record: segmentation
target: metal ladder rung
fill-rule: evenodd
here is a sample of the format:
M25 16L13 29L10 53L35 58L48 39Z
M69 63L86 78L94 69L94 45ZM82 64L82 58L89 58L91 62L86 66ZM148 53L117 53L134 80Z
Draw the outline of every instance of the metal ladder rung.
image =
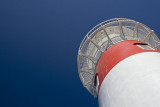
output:
M137 22L135 26L133 34L133 38L135 38L136 37L138 41L138 27L139 23ZM135 36L135 34L136 34L136 35Z
M117 20L119 23L120 32L121 32L120 36L124 41L125 39L125 37L122 26L122 22L118 20Z
M86 86L91 83L92 83L92 80L89 81L85 83L84 82L84 86Z
M109 36L108 35L108 34L103 26L103 30L106 36L109 41L109 43L112 43L113 45L113 43Z
M81 72L86 72L92 74L94 74L91 72L95 70L93 69L80 69Z
M92 43L102 52L103 52L103 49L98 45L91 39L88 38L88 40Z
M148 42L151 36L152 33L153 35L154 31L152 30L143 40L142 42L146 42L144 43Z
M85 57L89 59L95 64L96 63L96 59L93 57L88 55L82 54L78 54L81 56Z

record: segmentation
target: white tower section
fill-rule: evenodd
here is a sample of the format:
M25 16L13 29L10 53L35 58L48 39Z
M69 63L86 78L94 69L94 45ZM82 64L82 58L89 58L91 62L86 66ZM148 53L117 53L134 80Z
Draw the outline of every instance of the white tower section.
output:
M84 86L94 97L98 97L99 106L102 107L159 107L160 105L159 98L160 100L160 44L159 39L154 32L154 31L149 28L143 24L130 19L120 18L116 18L114 19L108 20L101 23L96 26L86 35L81 44L78 53L78 70L80 78Z

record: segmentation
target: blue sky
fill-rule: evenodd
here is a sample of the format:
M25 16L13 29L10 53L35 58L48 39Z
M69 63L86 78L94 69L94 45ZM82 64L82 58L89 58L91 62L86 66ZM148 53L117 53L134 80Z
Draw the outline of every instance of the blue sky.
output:
M0 88L0 107L71 107L98 107L97 100L92 97L82 85L78 75L77 66L77 51L82 39L90 29L102 21L112 18L129 18L143 23L153 29L157 35L160 35L160 1L158 0L87 0L1 0L0 3Z

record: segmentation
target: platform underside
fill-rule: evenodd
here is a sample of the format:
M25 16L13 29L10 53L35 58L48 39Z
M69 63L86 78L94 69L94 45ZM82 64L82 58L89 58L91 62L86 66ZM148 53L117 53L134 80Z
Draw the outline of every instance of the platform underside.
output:
M103 53L106 50L111 46L119 42L127 40L137 40L146 43L151 46L159 50L160 50L160 44L159 39L151 29L144 25L138 22L129 19L125 19L121 18L119 19L112 19L101 23L96 26L86 35L81 44L78 53L78 69L79 75L83 84L92 95L96 97L97 96L96 87L94 86L95 72L96 65L100 57Z

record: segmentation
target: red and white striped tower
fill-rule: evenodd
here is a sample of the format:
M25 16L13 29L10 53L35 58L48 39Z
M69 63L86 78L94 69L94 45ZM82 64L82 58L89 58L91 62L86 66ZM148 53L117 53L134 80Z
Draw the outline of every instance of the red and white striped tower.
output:
M137 22L133 20L122 18L116 18L114 19L108 20L101 23L96 26L86 35L81 44L78 53L78 69L80 78L84 86L93 96L98 98L99 107L160 107L160 50L160 43L159 39L153 31L149 28L141 23Z

